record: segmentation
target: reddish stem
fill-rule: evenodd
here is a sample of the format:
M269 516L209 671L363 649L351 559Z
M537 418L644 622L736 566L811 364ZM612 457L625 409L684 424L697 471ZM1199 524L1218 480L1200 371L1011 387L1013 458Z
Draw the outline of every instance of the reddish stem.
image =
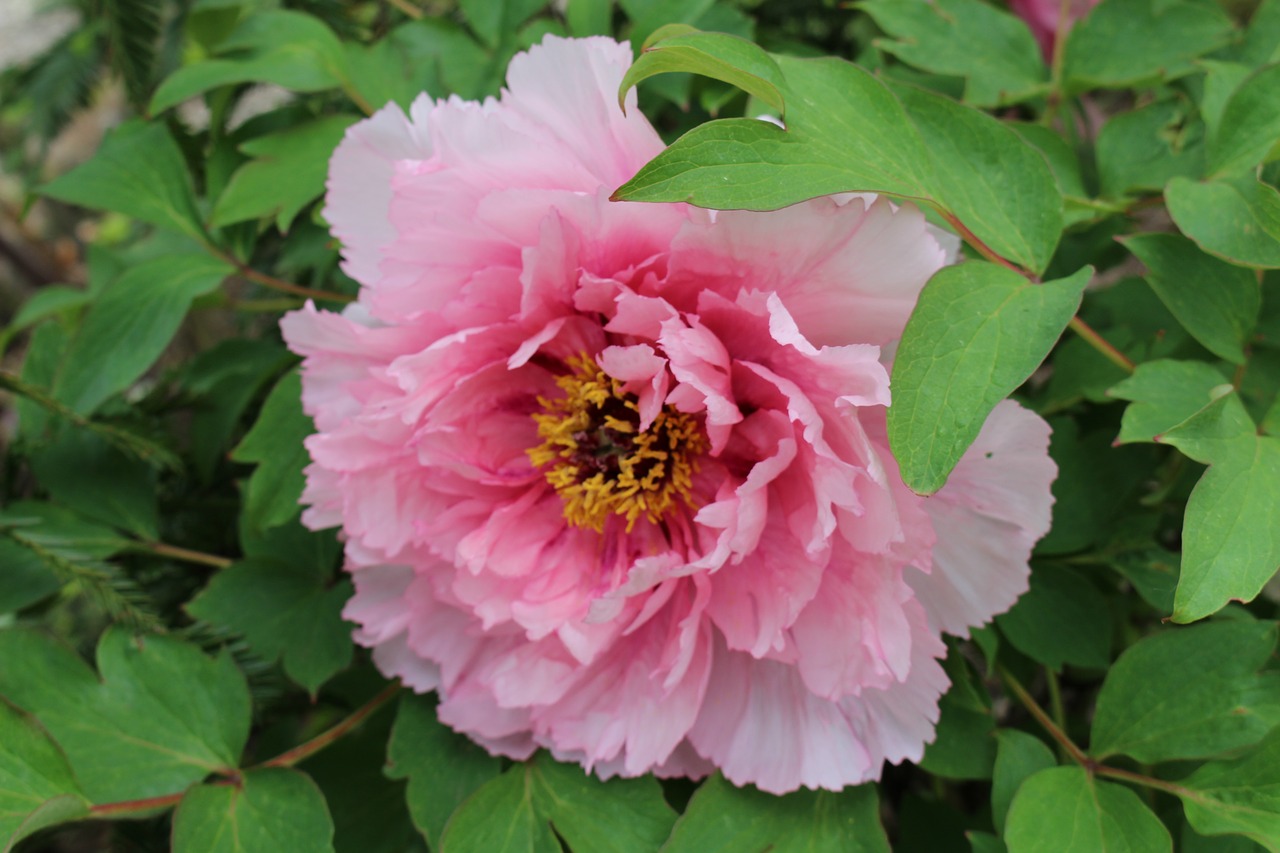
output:
M335 725L300 745L262 763L261 767L291 767L315 754L342 737L357 726L391 699L399 692L401 685L397 679L390 684L361 707Z

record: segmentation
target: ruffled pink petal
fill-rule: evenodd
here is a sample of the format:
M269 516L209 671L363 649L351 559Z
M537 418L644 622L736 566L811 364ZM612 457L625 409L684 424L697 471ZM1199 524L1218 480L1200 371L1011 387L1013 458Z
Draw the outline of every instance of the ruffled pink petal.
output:
M925 503L937 536L931 574L912 571L906 576L936 629L966 637L970 627L982 624L1010 607L1028 586L1030 552L1035 542L1049 530L1053 500L1050 488L1058 469L1047 453L1050 430L1046 421L1010 400L998 404L942 489Z

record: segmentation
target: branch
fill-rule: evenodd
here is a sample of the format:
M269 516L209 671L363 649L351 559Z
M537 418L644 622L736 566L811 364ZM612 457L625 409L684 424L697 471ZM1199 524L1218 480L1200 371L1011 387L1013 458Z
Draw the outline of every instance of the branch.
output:
M315 754L347 734L395 696L402 687L398 679L390 684L361 707L329 729L298 746L262 763L260 767L291 767Z

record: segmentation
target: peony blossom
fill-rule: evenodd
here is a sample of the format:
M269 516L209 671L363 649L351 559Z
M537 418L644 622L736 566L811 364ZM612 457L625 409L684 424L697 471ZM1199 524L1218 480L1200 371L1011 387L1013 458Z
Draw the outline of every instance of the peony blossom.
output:
M1010 11L1025 21L1035 38L1047 61L1052 57L1054 41L1063 18L1062 0L1010 0ZM1100 0L1067 0L1065 27L1069 30L1075 21L1085 17Z
M340 526L356 591L345 612L380 668L416 691L439 691L439 719L496 753L521 760L540 747L602 775L703 775L718 767L731 781L781 793L801 787L836 789L878 777L884 762L918 758L932 737L944 689L942 631L960 635L1009 607L1027 586L1029 550L1049 526L1054 466L1047 454L1048 425L1011 401L999 405L943 490L926 500L904 487L887 445L888 361L924 282L954 255L954 241L931 228L916 208L865 195L818 199L775 212L710 212L686 206L615 203L608 196L663 147L634 102L624 116L614 100L631 51L610 39L548 39L512 60L500 100L417 99L407 116L394 104L352 127L332 158L325 214L343 245L344 268L362 285L359 301L339 315L306 307L283 320L288 345L304 357L303 401L318 430L310 439L304 521L314 529Z

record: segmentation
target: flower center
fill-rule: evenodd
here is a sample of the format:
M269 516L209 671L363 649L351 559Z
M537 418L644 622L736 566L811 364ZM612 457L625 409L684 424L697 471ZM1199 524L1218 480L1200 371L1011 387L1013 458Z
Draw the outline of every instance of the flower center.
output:
M566 396L551 400L538 397L544 411L533 415L542 444L527 451L534 466L539 468L564 501L564 516L571 525L602 531L609 516L624 516L629 532L642 515L657 524L670 509L680 504L691 506L692 475L697 469L697 458L709 446L695 417L665 406L646 430L641 430L637 396L623 390L621 381L609 376L586 354L569 359L573 372L555 380Z

